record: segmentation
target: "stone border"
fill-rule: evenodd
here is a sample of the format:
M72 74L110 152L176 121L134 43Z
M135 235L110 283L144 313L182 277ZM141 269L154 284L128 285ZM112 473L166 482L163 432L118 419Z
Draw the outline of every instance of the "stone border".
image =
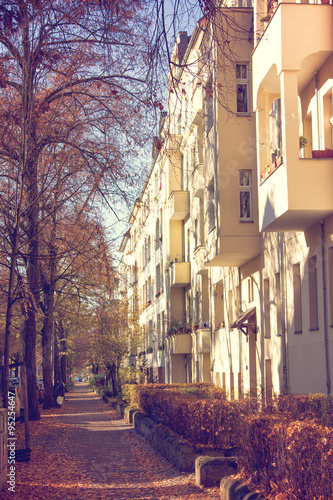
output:
M238 480L232 479L228 477L224 477L221 481L220 486L220 492L221 500L265 500L265 497L255 492L251 492L246 485L242 484Z
M146 438L153 448L159 451L165 458L176 466L180 471L192 473L196 471L195 464L197 458L204 456L212 458L216 457L225 458L231 458L235 450L219 450L215 451L203 448L199 450L189 444L161 424L156 423L152 419L145 416L139 411L130 407L122 401L118 401L116 407L117 414L123 418L128 424L132 424L138 434ZM221 500L266 500L263 496L257 493L250 491L247 486L234 479L227 477L223 477L220 483L220 492ZM109 402L110 405L114 407L114 403Z

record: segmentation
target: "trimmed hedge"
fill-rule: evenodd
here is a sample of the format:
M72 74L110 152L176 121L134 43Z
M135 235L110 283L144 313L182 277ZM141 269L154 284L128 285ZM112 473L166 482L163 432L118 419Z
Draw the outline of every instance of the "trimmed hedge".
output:
M227 401L223 391L211 384L150 384L126 386L123 393L128 403L156 421L165 425L192 444L199 447L203 445L221 449L233 447L237 449L238 460L243 476L261 484L264 492L277 500L327 500L333 498L333 430L332 399L319 394L304 396L276 396L271 403L263 407L257 399L252 398L236 401Z

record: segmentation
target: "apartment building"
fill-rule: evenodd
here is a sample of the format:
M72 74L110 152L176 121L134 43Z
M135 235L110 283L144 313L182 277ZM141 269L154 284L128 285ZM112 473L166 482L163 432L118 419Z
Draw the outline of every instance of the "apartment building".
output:
M124 259L134 278L127 294L139 309L146 340L141 355L147 366L145 379L170 382L210 381L224 388L232 399L249 393L270 398L273 392L326 393L331 391L333 300L333 96L333 7L329 4L257 2L251 7L226 3L220 6L212 26L204 19L199 21L191 37L184 32L179 34L172 56L175 70L169 75L168 110L162 113L159 134L154 140L152 167L140 198L133 207L129 230L123 241Z

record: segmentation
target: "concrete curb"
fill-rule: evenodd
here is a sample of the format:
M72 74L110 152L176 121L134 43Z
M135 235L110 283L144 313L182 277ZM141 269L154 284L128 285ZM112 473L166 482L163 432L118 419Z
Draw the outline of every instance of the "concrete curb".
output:
M116 409L119 416L123 417L128 424L132 424L136 432L146 438L153 447L181 471L195 473L195 463L197 458L202 456L217 457L232 457L235 449L214 451L210 449L196 449L170 431L164 426L155 422L151 419L145 416L139 411L128 406L121 401L118 401ZM220 492L221 500L266 500L263 496L249 490L247 486L236 480L225 477L220 481Z
M265 500L265 497L255 492L251 492L246 485L243 484L236 480L226 477L221 480L220 487L220 492L221 500Z

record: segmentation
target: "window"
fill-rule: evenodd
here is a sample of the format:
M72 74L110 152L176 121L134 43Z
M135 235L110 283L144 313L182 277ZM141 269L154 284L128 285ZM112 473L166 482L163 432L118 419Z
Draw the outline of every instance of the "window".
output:
M294 329L295 329L294 333L298 334L302 333L302 315L301 292L301 282L300 263L298 263L293 265L293 279L294 301Z
M249 303L253 302L254 298L254 282L253 277L249 277L251 278L248 278L248 301Z
M157 171L155 174L155 198L158 194L159 188L159 176Z
M207 82L206 87L205 97L206 111L206 133L208 134L212 127L213 123L213 88L212 81L211 79Z
M161 291L161 278L160 265L159 263L156 267L156 297Z
M333 148L333 89L329 88L327 92L323 97L323 110L324 118L323 125L324 123L324 128L325 148Z
M270 324L270 294L269 279L267 278L268 279L264 279L264 336L265 338L269 338L271 337Z
M330 326L333 327L333 247L330 247L328 253L328 260L329 280L329 296L330 316Z
M136 259L134 266L134 284L136 284L138 280L138 264Z
M150 275L148 278L147 285L147 303L150 303L152 299L152 283Z
M208 232L212 231L214 229L215 225L215 210L214 203L215 205L214 185L214 181L212 180L209 185L208 188L208 205L207 209L208 215Z
M280 158L282 154L282 135L281 112L281 98L277 98L272 104L270 112L270 147L271 159L272 163L278 158Z
M276 273L275 276L275 285L276 305L276 329L277 327L276 335L278 336L282 335L282 318L281 297L281 284L280 273Z
M197 325L199 325L200 317L200 310L199 312L200 304L200 295L199 291L197 291L195 297L195 320Z
M252 221L252 174L251 170L239 170L239 179L240 201L240 219L243 221Z
M198 246L198 221L199 220L195 219L194 224L194 248L195 250Z
M162 240L162 235L160 231L160 222L158 217L155 224L155 249L159 248L161 244Z
M151 239L149 235L147 243L147 263L150 262L151 256Z
M162 339L161 324L161 316L159 313L157 316L157 337L158 347L160 347Z
M270 402L272 399L273 393L272 372L271 359L265 359L265 390L266 402Z
M248 69L248 64L236 64L236 82L237 104L237 113L249 113L249 92Z
M143 266L144 268L147 264L147 239L145 238L143 249Z
M229 290L228 293L228 321L229 325L233 323L234 320L233 315L233 299L232 290Z
M214 301L215 323L215 329L218 330L216 329L224 328L224 307L223 282L221 281L215 285L214 297Z
M309 303L310 325L310 330L318 330L318 312L317 289L317 260L316 255L308 260L308 266L309 288Z

